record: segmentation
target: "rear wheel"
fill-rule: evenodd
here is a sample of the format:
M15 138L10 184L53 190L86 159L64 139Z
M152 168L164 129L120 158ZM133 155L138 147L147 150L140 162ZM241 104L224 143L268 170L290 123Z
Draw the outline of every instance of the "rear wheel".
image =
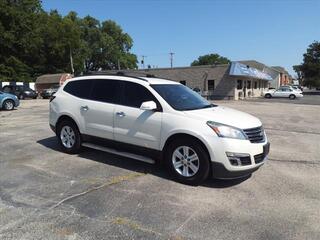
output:
M271 94L265 94L265 98L271 98L272 97Z
M167 148L165 157L166 161L166 164L171 175L180 182L187 184L193 185L197 185L204 181L208 177L210 168L209 157L206 151L200 143L191 138L187 138L185 139L178 139L172 142Z
M20 100L23 100L25 98L23 94L20 94L19 97Z
M2 107L3 107L4 110L13 110L14 108L14 104L15 106L14 101L10 100L5 100Z
M69 120L63 120L58 126L57 130L57 134L58 140L64 152L69 153L77 153L80 151L81 145L81 137L78 128L75 123Z
M296 98L297 97L293 94L292 93L289 97L289 99L291 99L292 100Z

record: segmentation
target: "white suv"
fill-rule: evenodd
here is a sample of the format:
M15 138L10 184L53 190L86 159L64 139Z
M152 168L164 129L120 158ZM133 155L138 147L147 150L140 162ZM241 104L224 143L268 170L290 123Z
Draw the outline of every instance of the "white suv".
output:
M71 79L65 82L51 99L50 106L50 126L55 133L63 150L68 153L77 153L82 146L92 148L151 163L162 161L166 164L170 172L178 181L189 184L198 184L204 180L210 175L215 178L228 179L246 176L258 169L264 162L269 151L269 144L260 120L248 114L232 109L211 104L189 88L176 82L152 77L139 77L112 75L98 75L84 76Z

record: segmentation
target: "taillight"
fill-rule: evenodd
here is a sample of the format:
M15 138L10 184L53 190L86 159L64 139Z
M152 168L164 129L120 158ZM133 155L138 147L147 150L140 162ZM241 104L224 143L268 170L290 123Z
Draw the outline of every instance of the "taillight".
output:
M49 102L53 101L56 97L57 96L52 95L50 98Z

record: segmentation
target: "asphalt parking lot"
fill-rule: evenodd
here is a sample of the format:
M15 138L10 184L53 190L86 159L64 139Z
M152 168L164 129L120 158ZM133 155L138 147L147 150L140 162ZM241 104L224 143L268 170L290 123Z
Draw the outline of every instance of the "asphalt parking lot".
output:
M180 184L170 179L165 170L151 165L93 150L87 149L78 155L68 155L61 152L53 134L48 125L48 100L24 100L18 109L10 112L0 111L0 239L165 239L177 240L188 239L320 239L320 105L293 104L292 102L240 101L218 101L219 104L248 112L260 118L264 125L271 143L271 151L269 159L263 167L249 178L234 181L208 180L201 186L193 187Z

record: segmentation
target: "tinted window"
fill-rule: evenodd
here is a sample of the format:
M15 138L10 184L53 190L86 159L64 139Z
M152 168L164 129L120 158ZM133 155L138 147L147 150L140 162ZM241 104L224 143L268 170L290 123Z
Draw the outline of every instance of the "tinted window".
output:
M92 92L90 99L103 102L112 103L119 103L120 90L120 86L121 82L120 81L112 80L94 80L94 84Z
M187 87L183 85L177 84L161 84L157 85L152 85L152 86L170 106L177 110L192 110L204 108L209 108L214 106L211 104L203 98L198 94Z
M143 86L135 83L129 82L124 82L124 105L132 107L140 108L141 104L146 101L153 101L157 103L157 102L156 98L152 95L150 91Z
M91 88L93 81L91 80L79 80L77 81L72 81L68 83L67 84L64 88L64 91L68 92L70 94L80 98L85 98L85 99L89 98L89 93L90 95Z

